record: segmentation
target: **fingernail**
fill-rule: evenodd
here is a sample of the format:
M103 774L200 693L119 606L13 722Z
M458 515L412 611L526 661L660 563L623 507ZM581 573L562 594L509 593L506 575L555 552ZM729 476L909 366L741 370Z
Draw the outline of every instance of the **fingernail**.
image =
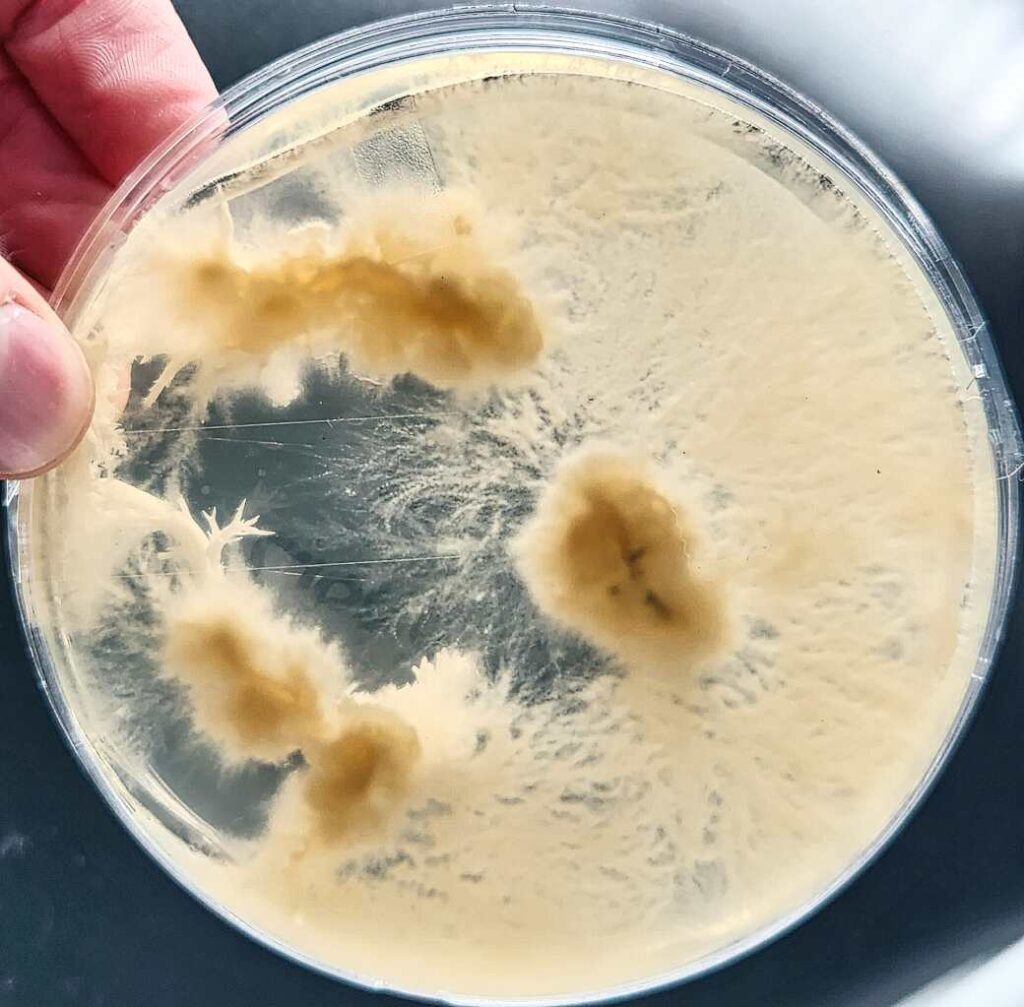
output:
M61 326L46 321L14 301L0 304L0 477L18 477L36 474L62 458L74 448L82 436L91 416L93 392L91 375L80 348Z

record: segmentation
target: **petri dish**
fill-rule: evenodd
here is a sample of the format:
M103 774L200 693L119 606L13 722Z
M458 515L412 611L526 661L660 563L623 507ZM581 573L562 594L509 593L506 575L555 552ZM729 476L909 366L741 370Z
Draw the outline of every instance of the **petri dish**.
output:
M54 298L95 368L99 407L90 437L58 472L8 489L13 569L25 629L45 692L77 758L134 837L188 891L253 938L312 969L367 987L453 1003L584 1003L638 994L720 967L790 928L844 886L907 821L963 730L1000 642L1017 561L1019 427L985 323L954 262L922 211L875 158L818 108L743 61L661 28L599 15L499 6L419 14L330 38L250 76L156 153L119 189L68 267Z

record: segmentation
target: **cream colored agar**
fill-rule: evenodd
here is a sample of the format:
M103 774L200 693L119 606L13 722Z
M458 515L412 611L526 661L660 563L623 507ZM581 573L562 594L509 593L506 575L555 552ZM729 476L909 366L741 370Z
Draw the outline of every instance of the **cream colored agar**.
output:
M183 468L197 456L187 431L140 490L112 478L133 461L135 443L103 408L86 449L33 492L32 600L55 654L69 634L77 649L67 679L78 713L123 776L133 776L205 841L185 844L140 810L138 824L185 878L265 935L335 970L425 995L579 998L677 970L795 912L819 894L872 844L922 777L958 712L987 615L997 533L985 421L940 306L869 206L851 204L852 186L811 151L778 143L769 124L694 85L625 64L547 55L490 53L414 63L326 88L217 152L208 170L255 169L217 184L207 202L183 211L175 193L140 224L75 316L107 403L136 352L200 361L199 375L174 385L202 411L219 387L258 384L278 403L300 395L303 359L353 349L348 337L304 331L284 347L226 345L216 311L210 329L180 301L183 271L222 253L225 218L234 230L225 288L232 292L312 246L318 265L345 255L349 233L372 234L391 196L441 210L401 221L403 239L454 230L449 197L470 208L473 276L504 276L534 308L544 350L469 372L476 395L449 397L421 431L383 421L380 451L324 470L317 511L325 536L349 495L378 484L364 543L380 566L433 548L439 560L384 631L396 634L426 609L473 613L387 685L365 695L346 655L346 635L321 638L317 598L301 593L303 623L282 614L296 596L251 584L233 544L258 530L242 518L201 528L175 500ZM228 775L247 754L303 751L254 838L216 834L147 775L148 736L126 721L135 667L102 661L82 641L138 626L125 615L143 602L159 621L147 652L163 653L202 737L215 738ZM670 569L661 593L697 586L728 629L713 647L673 633L684 657L671 675L636 662L636 623L566 590L572 563L545 588L537 575L572 523L560 508L597 502L623 516L628 538L655 535ZM338 219L294 234L281 230L262 194L285 171L299 171ZM427 150L410 177L370 184L359 174L359 145L379 135ZM430 543L397 536L404 515L434 513ZM500 594L519 564L543 612ZM409 90L431 90L372 118L362 112ZM218 663L198 640L231 627ZM312 142L263 168L258 162L301 137ZM387 357L377 376L419 367ZM536 651L559 656L548 668L529 665ZM517 666L537 671L536 688L514 675ZM265 699L249 717L245 688ZM488 631L459 649L479 621ZM286 671L296 654L308 677Z

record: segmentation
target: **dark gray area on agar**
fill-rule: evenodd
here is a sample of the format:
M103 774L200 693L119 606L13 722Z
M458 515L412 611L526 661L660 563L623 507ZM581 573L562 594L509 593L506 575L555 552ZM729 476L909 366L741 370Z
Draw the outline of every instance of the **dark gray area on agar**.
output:
M273 1007L387 1003L388 999L339 984L290 964L246 939L179 889L132 840L70 757L37 686L6 579L0 589L0 1004L33 1007L84 1005L91 1007ZM1015 605L1002 654L977 713L955 757L918 813L883 855L835 900L788 935L742 961L685 987L647 997L644 1003L698 1007L884 1007L950 969L993 951L1024 933L1024 761L1019 755L1024 728L1024 620ZM887 111L856 87L858 52L851 45L847 65L825 64L757 32L756 18L734 3L594 0L586 6L661 21L754 60L838 114L895 169L933 217L967 274L992 325L1013 392L1024 399L1024 281L1024 188L1017 179L986 170L985 153L964 143L942 148L910 129L899 135L887 127ZM413 0L222 0L176 0L219 86L226 86L269 60L332 32L387 16L437 5ZM785 33L799 3L780 1L778 32ZM924 132L957 134L958 122L923 123ZM887 108L898 107L904 95L888 94ZM1009 68L1014 48L1002 48ZM986 81L1002 67L988 65Z

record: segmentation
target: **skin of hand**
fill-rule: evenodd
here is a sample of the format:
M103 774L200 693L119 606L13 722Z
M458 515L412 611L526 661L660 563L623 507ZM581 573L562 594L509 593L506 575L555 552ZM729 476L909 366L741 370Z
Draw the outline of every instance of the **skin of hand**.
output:
M93 405L93 383L81 351L47 303L46 295L93 218L120 180L164 139L216 97L215 87L169 0L0 0L0 252L0 478L33 476L47 470L73 450L88 427Z

